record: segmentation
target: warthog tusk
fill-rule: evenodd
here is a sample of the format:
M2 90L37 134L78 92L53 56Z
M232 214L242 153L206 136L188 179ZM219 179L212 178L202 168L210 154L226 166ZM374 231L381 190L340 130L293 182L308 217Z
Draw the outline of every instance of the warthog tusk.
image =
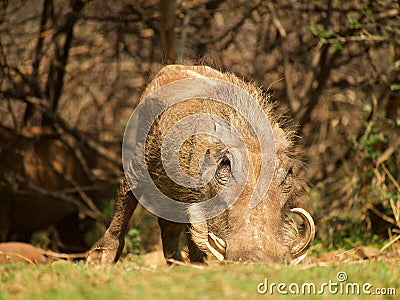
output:
M210 231L208 234L208 239L205 243L210 252L220 261L223 261L224 259L225 254L226 250L226 245L225 241L220 238L219 238L214 234Z
M313 219L309 213L305 210L301 208L292 208L290 211L300 216L302 219L305 225L305 233L304 242L298 244L294 246L292 251L295 258L302 256L307 251L315 237L315 225Z

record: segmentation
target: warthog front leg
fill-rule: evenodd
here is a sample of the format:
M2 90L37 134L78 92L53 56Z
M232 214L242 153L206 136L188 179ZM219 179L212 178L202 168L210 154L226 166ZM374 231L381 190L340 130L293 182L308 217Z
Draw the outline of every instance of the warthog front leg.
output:
M124 239L128 226L129 220L137 206L138 202L132 193L128 184L124 178L121 183L117 199L115 202L115 212L113 218L109 227L102 238L98 241L88 253L86 261L87 264L112 264L118 261L124 246Z
M161 232L161 236L163 248L163 253L166 260L172 259L180 261L183 261L179 248L180 244L180 237L182 232L186 225L182 224L173 222L160 218L158 218L158 222L160 227Z
M194 241L193 241L189 226L186 226L186 234L188 246L189 256L190 261L193 262L197 262L204 263L206 260L206 254L200 250Z
M188 246L189 254L189 258L191 262L205 262L206 256L197 246L192 239L192 237L187 224L182 224L173 222L160 218L158 220L161 231L161 235L163 248L163 253L166 260L172 259L180 261L183 261L180 250L180 240L182 232L185 230Z

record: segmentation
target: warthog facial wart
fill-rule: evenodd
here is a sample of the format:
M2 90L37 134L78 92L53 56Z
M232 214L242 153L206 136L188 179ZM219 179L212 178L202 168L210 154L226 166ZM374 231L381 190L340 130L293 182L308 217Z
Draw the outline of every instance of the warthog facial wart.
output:
M303 259L315 235L315 227L311 214L296 205L298 192L302 188L296 175L300 166L292 130L282 128L280 115L275 113L267 95L254 85L246 83L230 73L223 73L206 66L169 65L163 68L146 88L126 127L122 149L124 175L116 202L115 213L109 228L88 254L87 262L108 264L116 262L120 257L129 220L138 203L157 216L160 225L164 256L168 259L183 260L179 249L181 234L185 233L188 243L189 258L193 262L205 262L208 256L220 260L298 263ZM299 230L294 215L300 216L304 225L304 230Z

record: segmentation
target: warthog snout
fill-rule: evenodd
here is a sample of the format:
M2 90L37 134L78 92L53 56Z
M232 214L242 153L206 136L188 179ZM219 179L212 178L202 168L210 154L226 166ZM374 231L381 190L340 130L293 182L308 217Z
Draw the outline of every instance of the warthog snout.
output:
M262 252L261 249L255 249L255 251L244 251L243 246L235 244L233 239L231 248L227 253L227 243L222 239L218 237L212 232L208 232L207 237L204 241L204 244L208 251L220 261L227 259L230 260L256 261L270 261L282 255L286 250L279 254L276 247L274 252L270 252L272 244L266 243L265 247ZM308 212L301 208L292 208L290 211L300 216L304 222L305 226L305 235L297 241L293 243L291 253L287 253L288 257L290 257L295 264L301 261L305 257L306 252L314 238L315 234L315 226L312 218ZM197 242L201 243L201 239Z

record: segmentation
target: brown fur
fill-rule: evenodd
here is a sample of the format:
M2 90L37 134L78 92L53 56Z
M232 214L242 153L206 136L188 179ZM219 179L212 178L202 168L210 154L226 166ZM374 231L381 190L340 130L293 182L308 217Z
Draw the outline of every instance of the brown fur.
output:
M205 66L191 66L171 65L163 68L145 90L142 99L160 87L180 79L202 77L215 78L231 83L244 89L260 104L272 125L275 138L276 160L275 173L266 197L253 210L247 207L257 181L260 176L261 149L254 132L245 119L233 109L223 104L206 99L192 99L181 102L167 109L155 122L151 129L146 142L146 156L149 173L157 186L167 196L186 202L197 202L208 199L217 193L221 188L217 181L222 178L215 178L202 188L185 188L175 183L168 177L161 164L161 144L165 135L176 122L189 115L199 113L209 113L225 119L234 125L244 139L248 150L250 167L248 181L244 190L233 207L213 219L200 223L186 224L190 259L194 261L202 261L211 254L206 245L208 232L212 232L227 243L225 259L237 261L289 261L293 259L292 247L300 238L295 225L289 216L289 209L293 207L296 191L294 190L297 167L296 151L292 141L293 137L292 131L282 129L280 125L280 116L273 113L273 106L259 88L243 81L229 73L223 73ZM116 200L116 210L114 218L104 237L95 246L87 259L91 262L97 261L110 263L118 260L123 242L122 237L137 201L129 191L126 181L122 182L121 189L125 192ZM210 136L197 135L184 143L180 151L181 168L189 175L197 175L199 171L199 159L208 153L214 157L224 150L224 145ZM179 240L185 225L159 219L165 258L182 259L179 250ZM190 217L204 212L194 210L188 210ZM222 177L230 175L222 173L218 175Z

